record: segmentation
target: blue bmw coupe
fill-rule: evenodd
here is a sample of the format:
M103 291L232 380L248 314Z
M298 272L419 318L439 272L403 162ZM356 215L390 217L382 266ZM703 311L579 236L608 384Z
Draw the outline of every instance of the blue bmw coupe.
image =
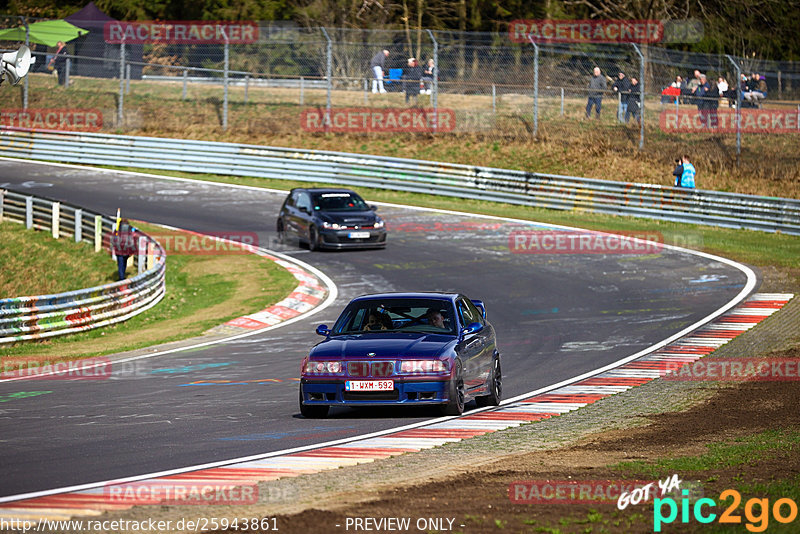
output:
M502 375L494 328L486 319L486 312L482 301L469 299L460 294L432 293L385 293L358 297L348 304L331 329L322 324L315 331L326 339L315 346L302 362L299 401L302 416L313 418L327 417L330 406L425 405L438 405L444 415L460 415L466 403L474 399L478 406L499 405L502 391Z

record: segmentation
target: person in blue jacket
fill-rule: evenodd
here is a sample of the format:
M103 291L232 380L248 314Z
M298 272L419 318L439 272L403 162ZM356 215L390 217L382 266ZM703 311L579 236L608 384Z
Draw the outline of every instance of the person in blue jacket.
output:
M675 187L691 188L695 187L696 168L689 162L689 157L685 155L681 158L676 160L676 166L673 174L675 177Z

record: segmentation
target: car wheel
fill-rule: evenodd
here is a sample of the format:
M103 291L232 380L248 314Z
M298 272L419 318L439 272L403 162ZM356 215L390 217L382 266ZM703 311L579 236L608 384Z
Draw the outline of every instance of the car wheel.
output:
M479 407L490 406L499 406L502 394L502 374L499 355L493 358L488 384L489 388L489 395L476 397L476 403Z
M282 245L286 243L286 238L285 229L282 220L279 219L277 225L277 239L278 243Z
M316 227L311 226L309 230L309 250L314 251L319 250L319 236Z
M465 397L464 384L463 379L461 362L456 359L456 368L449 385L449 402L441 407L441 411L443 415L460 415L464 412Z
M302 390L301 388L299 396L300 410L302 416L306 418L313 419L320 419L325 418L328 414L329 410L329 406L323 405L307 405L303 404L303 399Z

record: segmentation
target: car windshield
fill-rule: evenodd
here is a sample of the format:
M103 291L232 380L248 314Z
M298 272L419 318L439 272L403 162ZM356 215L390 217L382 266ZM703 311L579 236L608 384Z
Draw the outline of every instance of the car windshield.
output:
M429 333L455 335L456 329L452 303L448 300L428 298L388 298L363 300L350 303L338 319L332 330L332 335L361 334L368 334L384 332Z
M348 192L327 192L323 193L314 193L312 196L315 210L321 211L332 212L365 211L369 211L369 208L362 198L354 193Z

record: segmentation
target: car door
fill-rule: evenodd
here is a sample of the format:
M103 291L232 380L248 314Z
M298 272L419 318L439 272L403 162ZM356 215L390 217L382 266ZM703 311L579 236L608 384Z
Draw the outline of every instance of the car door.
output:
M287 237L296 235L296 231L294 219L294 213L296 209L296 203L299 192L294 191L289 194L282 207L279 216L282 222L284 231Z
M309 230L312 220L312 214L313 212L310 194L305 191L298 192L294 219L295 231L297 236L305 240L308 240Z
M484 371L485 363L483 363L486 342L484 333L485 327L480 331L468 334L462 334L462 339L459 345L461 358L464 365L464 383L467 390L479 387L485 382ZM468 325L475 323L484 324L481 315L473 305L465 298L459 297L456 303L456 308L462 332Z

